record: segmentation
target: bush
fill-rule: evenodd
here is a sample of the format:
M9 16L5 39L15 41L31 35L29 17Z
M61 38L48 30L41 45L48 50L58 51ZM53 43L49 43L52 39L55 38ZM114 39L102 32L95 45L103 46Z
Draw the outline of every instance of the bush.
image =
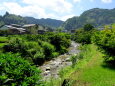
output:
M89 31L86 31L82 29L78 29L80 30L77 30L73 38L73 40L74 40L79 43L86 44L91 44L91 37L93 36L94 32L98 31L94 29L93 29Z
M85 26L84 24L84 29L85 31L89 31L93 29L95 27L90 24L86 24Z
M55 47L49 43L47 42L42 42L42 45L41 45L44 50L45 58L45 59L49 59L53 58L52 55L53 57L52 53L55 52Z
M22 57L26 58L27 59L31 62L34 62L36 64L41 64L41 61L43 63L45 55L44 56L44 52L43 48L40 47L37 42L31 42L33 41L27 42L21 39L17 38L16 38L12 40L10 40L9 44L5 45L4 47L4 51L7 52L20 53ZM42 61L37 60L39 59Z
M37 85L41 86L42 84L43 83L39 80L41 79L40 74L40 70L34 66L33 66L27 61L21 58L19 55L15 54L16 55L9 53L5 54L0 54L0 85L9 86L33 86Z
M105 51L103 52L107 54L105 55L109 55L105 57L107 58L104 59L108 60L112 55L112 57L115 61L115 52L114 54L115 48L115 28L111 29L105 29L101 31L96 32L92 38L92 42L96 44L102 49Z
M6 44L3 48L4 52L9 52L18 53L23 57L27 59L31 62L34 62L36 64L41 64L46 60L48 60L54 58L56 55L56 57L60 54L62 54L66 52L67 52L67 48L69 47L71 43L70 38L71 38L69 34L61 33L47 33L43 35L35 35L31 34L23 35L15 35L7 37L9 38L9 43Z
M78 55L72 55L71 57L72 67L74 67L76 65L78 57Z
M51 44L52 44L56 47L56 51L60 53L61 54L65 53L66 51L67 53L67 48L69 47L71 43L70 39L70 35L62 33L58 33L54 35L55 36L50 37L51 42L50 40Z

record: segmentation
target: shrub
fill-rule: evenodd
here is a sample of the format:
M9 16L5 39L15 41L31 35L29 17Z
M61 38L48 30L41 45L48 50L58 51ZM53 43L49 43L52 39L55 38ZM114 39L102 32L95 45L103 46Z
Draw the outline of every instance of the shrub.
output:
M34 62L36 64L40 64L44 62L46 60L48 60L55 57L56 55L56 57L60 54L62 54L66 52L67 52L67 48L69 47L71 42L70 40L71 36L69 34L61 33L47 33L43 35L40 35L27 34L23 35L16 35L10 36L8 37L9 41L3 48L4 52L9 52L18 53L23 57L27 59L31 62Z
M72 67L74 67L76 65L78 57L78 55L73 55L72 57L71 55Z
M115 59L115 52L114 54L115 48L115 28L111 28L113 29L105 29L101 31L96 32L92 38L92 42L96 44L102 49L104 50L104 53L107 53L105 54L109 56L106 56L105 60L106 59L107 60L112 56L113 59Z
M33 41L27 42L21 39L17 38L12 40L9 42L10 43L4 46L4 51L7 52L20 53L22 57L24 57L30 61L30 62L34 62L36 64L37 63L38 64L44 61L44 52L43 48L40 47L37 42L31 42ZM42 61L37 60L39 59Z
M90 24L86 24L85 26L84 24L84 29L85 31L89 31L93 29L95 27Z
M91 42L91 38L93 35L95 31L98 31L94 29L93 29L89 31L86 31L82 29L78 29L80 30L77 30L74 36L74 40L79 43L86 44L90 44Z
M55 47L51 44L47 42L42 42L42 45L41 45L44 50L45 58L45 59L49 59L53 58L52 55L53 57L52 53L55 52Z
M6 54L0 54L0 85L9 86L33 86L37 85L41 86L42 82L39 80L41 79L40 74L40 70L34 66L33 66L27 61L21 58L19 55L15 54L8 53Z
M68 34L60 33L55 34L54 36L50 37L51 43L52 44L56 47L56 51L62 54L66 52L68 47L69 47L71 43L70 38ZM63 53L62 51L63 49Z

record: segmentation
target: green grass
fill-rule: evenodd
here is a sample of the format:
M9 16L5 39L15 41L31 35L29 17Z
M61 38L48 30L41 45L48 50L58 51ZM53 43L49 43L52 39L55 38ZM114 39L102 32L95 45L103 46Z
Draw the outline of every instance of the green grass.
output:
M107 66L103 61L104 61L103 54L97 50L97 47L93 45L89 45L90 50L89 50L84 53L85 55L84 54L84 59L78 63L76 71L71 74L71 75L69 76L73 78L69 78L74 81L73 85L71 86L115 86L115 70L114 68L112 69Z
M1 37L0 35L0 43L4 43L8 41L8 37Z
M86 45L80 47L82 50L82 52L80 52L79 56L76 57L83 58L83 59L78 60L77 65L76 63L74 68L71 66L65 68L60 71L60 75L62 78L66 78L71 77L71 75L74 71L82 69L84 66L85 65L86 65L89 60L90 60L92 56L96 51L93 51L94 46Z

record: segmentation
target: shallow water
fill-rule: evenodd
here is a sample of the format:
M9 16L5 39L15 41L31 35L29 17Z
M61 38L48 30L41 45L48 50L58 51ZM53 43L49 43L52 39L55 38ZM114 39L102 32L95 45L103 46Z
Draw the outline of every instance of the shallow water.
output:
M70 60L71 55L78 54L80 52L78 48L80 44L76 43L73 41L72 40L71 45L69 49L68 53L67 53L63 55L58 56L58 57L53 59L53 60L46 62L41 66L40 67L41 71L42 69L42 75L44 80L50 79L51 77L56 78L60 77L59 76L59 73L60 69L61 69L68 66L72 65L72 62Z

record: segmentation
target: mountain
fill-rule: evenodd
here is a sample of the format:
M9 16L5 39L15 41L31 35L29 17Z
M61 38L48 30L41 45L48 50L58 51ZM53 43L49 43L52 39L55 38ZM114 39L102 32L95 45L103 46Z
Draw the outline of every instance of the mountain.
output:
M75 17L70 18L63 23L62 26L63 27L68 30L80 28L84 26L84 25L89 23L95 26L96 27L109 24L114 23L115 23L115 8L113 9L105 9L93 8L95 9L91 9L84 12L78 17L75 16Z
M23 17L18 15L10 14L7 12L6 13L4 16L0 16L0 26L4 24L22 24L20 25L27 24L39 24L50 27L51 28L56 28L62 25L63 21L54 19L50 19L50 18L45 19L41 18L43 19L38 19L31 17Z
M6 13L2 18L2 19L5 24L26 24L26 20L24 20L24 18L18 15L10 14L7 12Z
M32 17L24 17L24 18L27 22L28 24L32 24L32 23L36 24L40 23L39 24L50 27L50 26L54 28L56 28L60 26L62 26L60 25L64 22L63 21L54 19L46 18L48 19L41 18L43 19L36 19Z

